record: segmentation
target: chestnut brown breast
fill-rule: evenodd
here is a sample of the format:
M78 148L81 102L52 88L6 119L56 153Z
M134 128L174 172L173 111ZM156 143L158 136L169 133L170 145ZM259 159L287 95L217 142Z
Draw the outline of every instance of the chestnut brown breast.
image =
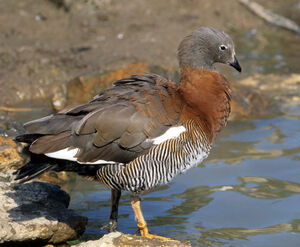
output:
M184 67L182 70L182 76L181 83L178 89L184 103L180 118L182 122L192 119L200 124L203 128L209 139L211 144L214 142L217 134L226 124L230 111L230 106L231 92L227 80L222 75L217 72L194 69L189 67Z

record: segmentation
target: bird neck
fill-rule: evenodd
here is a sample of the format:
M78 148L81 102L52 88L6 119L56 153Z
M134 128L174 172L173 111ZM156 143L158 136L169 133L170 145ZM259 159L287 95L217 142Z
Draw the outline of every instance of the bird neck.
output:
M182 68L193 68L199 70L205 70L212 71L216 71L216 69L213 62L210 58L207 58L204 56L199 55L197 58L197 59L190 58L190 60L186 61L182 57L179 61L181 69Z
M230 95L231 91L227 81L222 75L214 71L196 69L188 66L186 66L181 68L181 79L178 90L185 103L182 109L181 120L185 122L191 119L198 123L204 130L211 144L213 143L217 134L226 123L230 112Z

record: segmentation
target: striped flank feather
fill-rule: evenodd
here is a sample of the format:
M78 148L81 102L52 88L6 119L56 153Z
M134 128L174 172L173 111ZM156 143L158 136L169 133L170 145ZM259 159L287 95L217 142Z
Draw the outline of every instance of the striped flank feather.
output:
M126 190L137 193L150 189L159 185L168 183L171 180L177 175L182 173L195 166L205 159L208 155L211 147L204 132L199 124L197 124L193 121L188 121L186 125L185 124L186 131L182 133L176 138L170 139L150 149L149 153L140 156L127 164L107 165L97 171L97 175L100 181L113 189L120 190Z

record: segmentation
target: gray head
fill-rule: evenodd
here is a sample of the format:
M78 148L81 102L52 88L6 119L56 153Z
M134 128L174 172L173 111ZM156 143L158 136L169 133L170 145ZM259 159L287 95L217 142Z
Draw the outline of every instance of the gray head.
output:
M228 64L232 66L241 73L241 68L235 55L234 44L231 38L225 33L214 28L205 27L201 27L183 39L179 46L178 51L178 56L180 67L187 65L196 68L206 70L214 70L214 63L221 63Z

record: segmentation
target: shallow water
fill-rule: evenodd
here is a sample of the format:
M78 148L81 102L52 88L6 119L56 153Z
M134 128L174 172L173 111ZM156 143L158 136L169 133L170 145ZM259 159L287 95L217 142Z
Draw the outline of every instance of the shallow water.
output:
M180 240L190 240L194 246L299 246L300 238L300 185L299 181L300 167L300 115L292 114L269 119L255 120L229 123L219 136L214 149L205 163L174 179L171 183L143 196L142 207L147 221L152 232ZM71 194L72 201L70 207L89 218L89 223L83 238L98 238L101 234L98 228L107 222L109 216L110 198L110 191L103 186L78 177L75 181L64 186ZM121 199L119 213L119 230L126 233L133 233L137 230L136 224L129 200L129 193L125 192Z

